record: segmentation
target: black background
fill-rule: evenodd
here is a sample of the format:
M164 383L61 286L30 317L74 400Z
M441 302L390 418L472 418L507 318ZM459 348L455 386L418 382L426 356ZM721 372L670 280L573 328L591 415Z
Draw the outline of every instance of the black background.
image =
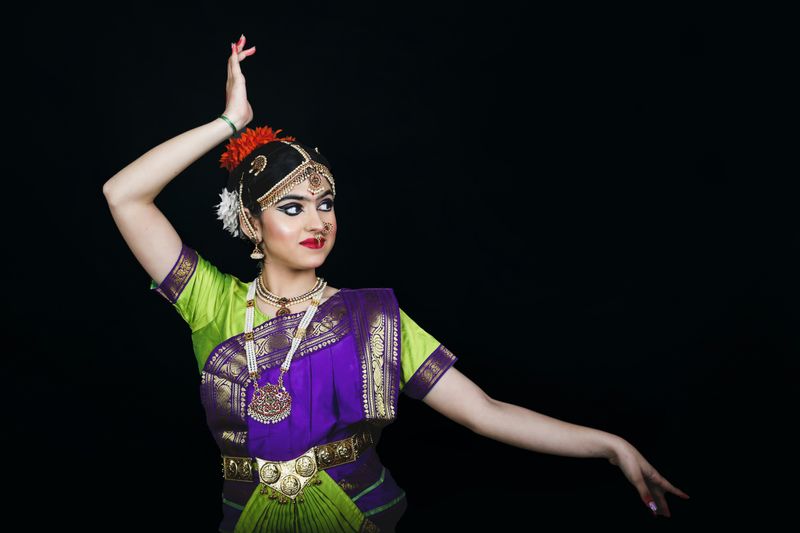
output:
M101 190L104 181L155 145L213 119L223 111L229 43L243 33L258 52L241 63L255 117L250 126L271 125L323 151L337 179L338 242L319 273L334 287L393 287L405 312L458 356L456 367L492 396L560 419L616 433L631 442L671 482L692 496L688 502L668 494L672 518L652 517L620 470L605 461L537 454L481 437L401 394L398 420L385 429L377 451L408 496L409 507L397 531L428 531L447 527L513 529L612 527L619 531L716 525L777 523L790 516L795 446L790 438L798 374L797 173L777 162L790 143L781 128L791 126L782 97L795 59L787 58L781 15L705 8L527 8L495 2L469 8L453 3L339 6L317 3L140 4L105 8L32 8L15 23L6 45L9 234L7 298L14 317L4 364L10 415L7 486L15 487L6 516L41 531L71 525L86 529L215 531L221 517L219 456L199 401L199 378L187 326L157 293L115 227ZM248 246L224 233L213 209L226 176L218 162L222 144L182 172L155 200L184 239L223 270L247 279L255 273Z

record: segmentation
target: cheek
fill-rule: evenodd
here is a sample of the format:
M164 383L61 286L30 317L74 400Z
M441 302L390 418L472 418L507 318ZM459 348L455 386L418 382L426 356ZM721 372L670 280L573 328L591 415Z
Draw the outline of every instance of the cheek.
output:
M285 216L274 216L269 218L265 226L265 238L272 243L293 243L298 240L298 236L302 229L300 217L291 217Z

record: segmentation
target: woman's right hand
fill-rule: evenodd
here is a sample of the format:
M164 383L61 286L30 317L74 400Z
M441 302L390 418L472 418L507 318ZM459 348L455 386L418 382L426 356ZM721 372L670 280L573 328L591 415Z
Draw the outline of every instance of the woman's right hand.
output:
M245 79L240 68L240 61L255 53L255 45L247 50L243 50L246 40L243 33L238 42L231 45L231 52L228 62L228 76L226 86L226 104L224 113L235 125L238 131L244 128L253 118L253 112L247 98Z

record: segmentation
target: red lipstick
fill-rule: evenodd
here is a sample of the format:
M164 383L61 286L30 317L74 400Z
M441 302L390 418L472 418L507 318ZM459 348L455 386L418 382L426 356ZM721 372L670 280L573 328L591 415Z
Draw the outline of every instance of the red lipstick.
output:
M319 249L323 247L325 243L325 238L320 239L319 244L315 238L310 238L301 242L300 244L309 248L315 249Z

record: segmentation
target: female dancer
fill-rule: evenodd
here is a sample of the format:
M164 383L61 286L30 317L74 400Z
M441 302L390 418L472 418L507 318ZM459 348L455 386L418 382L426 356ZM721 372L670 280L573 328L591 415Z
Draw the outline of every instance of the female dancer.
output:
M614 434L565 422L490 397L452 365L458 358L401 310L391 288L336 289L315 274L336 242L335 181L326 158L320 152L266 127L248 129L230 142L220 161L230 174L216 211L227 232L255 244L250 257L259 260L259 275L249 283L222 272L181 239L153 200L178 173L253 120L239 63L255 52L255 46L244 51L244 35L231 45L224 115L154 147L108 180L103 189L114 220L138 261L152 278L150 288L167 299L191 328L194 350L201 376L201 397L211 431L219 447L224 478L222 531L392 531L406 508L405 495L374 451L382 429L396 418L397 397L401 391L481 435L531 451L577 457L601 457L618 466L654 514L670 516L664 493L689 496L666 480L629 442Z

